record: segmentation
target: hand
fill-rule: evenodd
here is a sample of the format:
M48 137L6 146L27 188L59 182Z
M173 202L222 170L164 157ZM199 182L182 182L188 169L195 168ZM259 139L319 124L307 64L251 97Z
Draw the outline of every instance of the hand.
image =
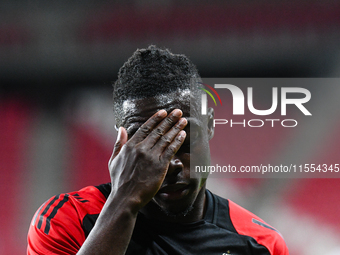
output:
M168 116L165 110L159 111L147 120L136 132L128 142L127 137L127 133L124 127L120 127L114 150L109 162L109 168L112 185L111 195L119 195L123 199L128 199L134 201L136 212L149 202L157 193L166 175L168 167L172 158L176 153L184 141L186 134L183 130L187 123L187 119L181 118L182 114L181 110L175 109Z

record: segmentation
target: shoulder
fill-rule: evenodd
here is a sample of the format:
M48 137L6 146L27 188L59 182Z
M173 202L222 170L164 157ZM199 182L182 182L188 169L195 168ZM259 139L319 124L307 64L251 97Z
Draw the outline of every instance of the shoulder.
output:
M48 254L52 251L59 254L75 254L84 241L89 231L90 230L86 230L86 223L88 226L88 221L92 219L93 225L101 210L106 200L106 196L102 189L106 187L102 185L97 187L93 186L86 187L78 191L56 195L48 200L38 209L33 218L30 227L28 235L28 254Z
M230 219L237 233L241 235L249 236L253 238L261 245L265 246L269 251L271 255L288 255L288 249L282 236L277 230L268 224L259 217L240 206L228 199Z

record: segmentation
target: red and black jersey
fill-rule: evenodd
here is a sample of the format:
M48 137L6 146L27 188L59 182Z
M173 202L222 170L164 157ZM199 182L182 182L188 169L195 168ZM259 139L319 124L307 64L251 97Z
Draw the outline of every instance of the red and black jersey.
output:
M139 212L132 237L126 254L151 255L162 255L166 254L173 255L204 254L219 255L228 254L235 255L239 254L266 255L289 255L288 250L282 236L274 229L258 217L229 200L224 199L206 190L207 209L204 219L193 223L179 224L157 221L146 218ZM76 192L55 196L43 204L33 217L28 236L28 255L39 254L43 255L52 254L76 254L92 229L111 190L110 184L104 184L96 187L90 186Z

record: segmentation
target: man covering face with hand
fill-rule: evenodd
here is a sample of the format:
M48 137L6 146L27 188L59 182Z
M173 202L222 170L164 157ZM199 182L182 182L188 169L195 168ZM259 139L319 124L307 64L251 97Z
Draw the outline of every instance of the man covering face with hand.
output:
M109 164L111 183L86 187L78 191L55 196L42 205L33 218L28 237L28 254L139 254L168 254L172 255L205 254L219 255L226 254L264 254L287 255L288 250L282 237L277 231L258 217L229 200L217 196L206 189L207 172L190 177L190 161L202 166L210 164L209 140L213 137L213 109L209 109L207 115L200 115L200 77L196 68L185 55L172 54L170 51L151 46L146 49L137 50L120 70L113 92L114 110L118 132L118 136Z

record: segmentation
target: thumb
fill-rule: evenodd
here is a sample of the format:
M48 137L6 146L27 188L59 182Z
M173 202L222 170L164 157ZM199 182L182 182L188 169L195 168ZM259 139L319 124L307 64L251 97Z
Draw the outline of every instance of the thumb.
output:
M124 144L128 141L127 140L128 137L126 129L124 127L120 127L118 131L117 139L115 144L114 147L112 155L110 161L114 159L119 153Z

